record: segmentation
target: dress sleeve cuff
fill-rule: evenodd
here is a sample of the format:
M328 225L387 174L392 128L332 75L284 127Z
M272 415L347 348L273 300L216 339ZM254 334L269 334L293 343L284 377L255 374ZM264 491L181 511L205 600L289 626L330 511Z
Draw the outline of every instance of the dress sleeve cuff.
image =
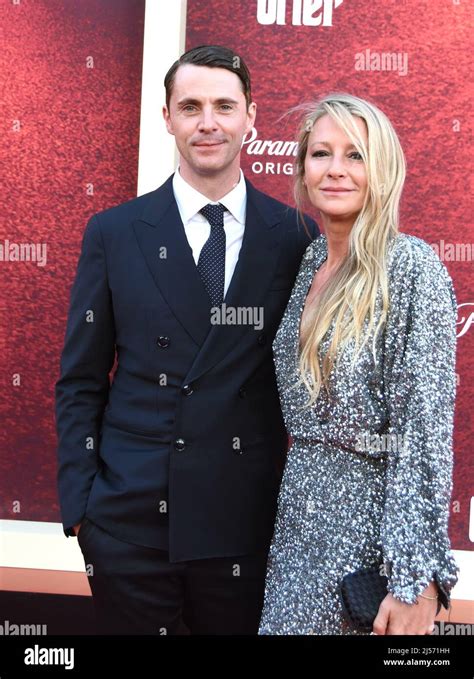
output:
M385 564L385 569L388 574L388 591L397 599L408 604L414 604L419 596L429 584L432 580L436 583L438 591L438 614L442 606L448 611L450 607L450 593L457 581L457 576L458 568L453 558L448 556L444 567L436 570L429 570L422 572L404 572L403 569L395 564Z

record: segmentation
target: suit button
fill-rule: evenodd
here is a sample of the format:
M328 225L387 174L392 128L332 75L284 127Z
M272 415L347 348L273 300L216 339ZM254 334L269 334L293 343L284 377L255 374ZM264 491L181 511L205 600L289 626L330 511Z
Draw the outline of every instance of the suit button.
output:
M258 336L257 341L260 346L262 346L266 344L266 335L263 333Z
M164 336L160 336L157 340L157 344L162 348L165 348L169 346L170 342L170 341L169 337Z
M180 438L175 440L174 445L175 449L179 451L183 451L185 449L186 445L184 440Z
M191 385L186 385L182 387L182 393L187 396L189 396L193 393L193 389Z
M239 390L239 395L241 398L245 398L247 394L246 388L242 387Z

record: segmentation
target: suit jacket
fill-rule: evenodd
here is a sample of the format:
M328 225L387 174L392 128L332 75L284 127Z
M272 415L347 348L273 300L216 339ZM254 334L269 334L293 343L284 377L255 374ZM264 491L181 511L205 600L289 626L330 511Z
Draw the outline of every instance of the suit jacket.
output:
M94 215L87 224L70 300L70 306L59 378L56 383L56 422L58 438L58 488L64 533L74 535L72 528L86 516L117 538L140 545L169 550L170 561L239 555L267 549L272 536L279 485L287 447L287 436L282 418L272 356L272 342L287 303L305 249L311 241L294 210L255 189L248 181L245 231L239 258L224 301L228 312L221 321L231 320L232 309L258 309L251 321L211 323L211 302L199 276L177 207L170 178L155 191ZM316 225L309 219L313 239L319 234ZM255 321L263 313L263 327Z

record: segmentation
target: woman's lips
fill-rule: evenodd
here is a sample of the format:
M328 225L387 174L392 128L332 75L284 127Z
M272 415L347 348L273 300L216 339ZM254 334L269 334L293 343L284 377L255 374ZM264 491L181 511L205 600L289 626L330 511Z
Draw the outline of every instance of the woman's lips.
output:
M353 189L337 188L321 188L321 191L324 191L330 193L345 193L353 191L351 190Z

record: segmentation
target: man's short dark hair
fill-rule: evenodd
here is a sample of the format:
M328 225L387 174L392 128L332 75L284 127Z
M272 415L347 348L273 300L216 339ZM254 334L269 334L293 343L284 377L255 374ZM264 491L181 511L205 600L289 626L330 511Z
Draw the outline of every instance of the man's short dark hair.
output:
M190 64L215 68L223 68L237 75L240 79L248 108L252 100L251 95L251 83L249 71L243 59L231 49L222 46L210 45L203 45L191 49L182 55L170 68L165 77L164 83L166 91L166 104L168 111L176 73L179 67L186 64Z

